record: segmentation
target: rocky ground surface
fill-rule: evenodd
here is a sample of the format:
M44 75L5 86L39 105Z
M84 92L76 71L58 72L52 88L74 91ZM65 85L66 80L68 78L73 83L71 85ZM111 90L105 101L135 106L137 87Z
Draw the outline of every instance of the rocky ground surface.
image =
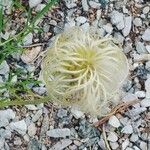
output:
M105 150L109 149L118 150L146 150L150 149L150 84L150 4L149 0L63 0L36 22L37 27L43 28L42 32L35 31L27 35L22 41L23 47L26 47L30 50L23 53L18 52L13 54L1 63L0 68L0 84L5 83L13 69L19 69L22 73L15 74L10 82L15 83L27 78L29 74L35 79L40 79L40 67L41 61L46 49L54 36L64 30L72 26L79 26L85 30L91 29L101 37L107 37L111 36L116 38L123 45L123 49L128 59L130 66L130 74L126 82L123 87L124 95L122 101L128 102L139 98L140 102L131 106L123 113L118 113L110 117L108 121L100 128L96 128L92 125L99 119L72 108L63 107L52 103L36 105L29 105L21 107L17 106L10 107L0 110L0 150L60 150L64 149L69 150ZM27 18L25 13L20 13L14 10L13 13L13 19L8 22L4 32L0 34L1 38L7 40L10 35L14 35L23 25ZM32 14L34 15L46 5L47 1L37 0L29 0L29 5L27 1L22 1L26 7L32 8ZM37 94L41 95L45 94L46 89L42 83L35 85L31 82L28 86ZM11 13L10 8L12 0L9 0L3 4L5 7L5 17L9 17ZM3 88L3 97L9 97L9 91Z

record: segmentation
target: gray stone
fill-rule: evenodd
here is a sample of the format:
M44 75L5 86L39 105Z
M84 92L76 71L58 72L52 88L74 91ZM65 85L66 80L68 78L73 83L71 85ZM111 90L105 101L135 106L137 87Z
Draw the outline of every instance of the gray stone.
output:
M148 78L145 82L145 86L146 94L146 98L150 98L150 76L148 76Z
M133 133L130 138L131 143L132 142L134 142L138 141L139 138L137 134Z
M0 138L9 139L11 138L11 131L9 131L11 130L3 129L4 128L0 129Z
M0 113L0 127L4 127L8 125L9 124L9 120L12 119L16 118L15 117L15 114L12 109L7 109L5 110L1 110Z
M146 108L144 107L140 107L138 108L138 107L131 110L128 111L132 114L130 115L136 116L146 111Z
M126 17L125 17L124 21L125 25L123 30L122 31L122 32L125 37L128 36L131 30L132 24L132 17L130 16Z
M92 8L99 9L101 5L100 3L92 1L89 1L89 4Z
M24 106L26 106L28 110L32 110L33 111L39 109L34 105L29 105L31 104L27 105Z
M120 122L116 116L111 116L109 119L108 123L112 126L116 128L119 128L117 127L121 126Z
M9 66L5 60L0 64L0 73L1 75L5 75L9 73L10 69Z
M147 14L150 10L150 7L148 6L147 6L143 8L143 14Z
M125 150L129 144L129 139L127 138L122 144L122 150Z
M80 16L75 19L78 23L82 24L86 22L87 20L85 17L81 16Z
M77 109L78 108L72 107L71 110L71 112L76 119L80 119L78 118L84 117L84 113Z
M72 143L72 140L68 139L64 139L58 142L51 148L48 150L63 150L64 149Z
M133 127L129 124L128 124L124 127L123 128L121 131L123 133L128 134L132 134L133 132Z
M14 145L19 145L19 147L22 143L21 139L18 137L16 137L14 141Z
M141 141L140 144L140 146L141 150L149 150L147 149L148 147L148 146L146 142Z
M89 6L88 5L87 0L82 0L82 6L84 11L88 11L89 10Z
M0 148L1 150L4 146L5 140L4 138L0 138Z
M143 34L142 37L142 39L146 41L150 41L150 29L148 27Z
M37 139L33 138L32 138L28 144L27 150L41 150L41 141L40 143Z
M76 7L77 6L75 2L74 4L74 1L71 1L65 0L66 2L67 9L68 7L70 9Z
M135 94L138 98L145 98L146 94L145 91L136 91Z
M32 121L35 122L41 117L43 112L41 108L40 110L38 110L32 118Z
M34 123L31 123L28 127L28 134L31 138L32 137L36 134L37 129Z
M30 8L32 8L36 6L42 2L42 0L29 0L29 4Z
M46 5L44 4L38 4L36 8L35 9L36 12L38 12L42 10Z
M41 137L45 135L45 134L49 128L49 125L50 123L48 114L45 114L42 122L41 130L40 135Z
M89 31L90 26L88 22L84 23L82 26L81 24L81 28L86 32Z
M133 24L138 27L141 26L142 26L142 19L140 18L136 18L133 20Z
M103 26L104 30L108 33L111 34L113 30L113 28L111 24L109 23L107 23L107 24Z
M66 117L67 115L67 110L63 109L59 109L57 113L57 116L60 118Z
M149 71L150 71L150 61L147 61L146 64L145 68Z
M116 150L119 146L120 145L116 142L110 142L110 145L113 150Z
M32 44L33 36L33 35L34 34L30 33L26 35L23 40L23 44L26 45L24 46ZM34 0L32 0L32 1L33 1Z
M143 99L140 103L142 107L150 107L150 99L146 98L147 99Z
M26 134L27 128L27 126L24 120L20 120L22 121L12 122L11 122L9 126L10 126L11 129L16 131L20 134L22 135Z
M70 129L66 128L62 128L64 129L54 129L47 131L46 135L47 133L47 136L57 138L63 137L64 138L71 135L71 133Z
M121 33L117 32L116 33L115 31L114 36L122 45L123 43L125 38L123 37Z
M142 54L147 53L146 49L144 45L144 43L140 42L136 42L136 49L139 54Z
M33 87L33 92L34 90L37 94L42 95L45 93L46 93L46 88L44 87Z
M147 51L150 53L150 45L147 45L145 46Z
M121 30L125 27L124 24L124 16L121 12L120 14L119 12L114 10L111 14L110 16L111 18L111 22L113 25L117 25L115 26L119 29L117 30Z
M107 140L112 142L116 142L118 139L118 137L116 133L112 132L111 131L108 135Z

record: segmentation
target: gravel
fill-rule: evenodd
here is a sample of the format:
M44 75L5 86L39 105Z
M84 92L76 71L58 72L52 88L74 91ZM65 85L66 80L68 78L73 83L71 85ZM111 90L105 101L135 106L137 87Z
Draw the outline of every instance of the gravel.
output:
M149 138L146 132L149 128L148 120L149 118L150 96L150 60L142 61L137 58L141 57L144 53L145 56L150 53L150 36L149 19L150 7L147 1L136 0L134 1L125 0L121 1L109 0L83 0L79 1L75 0L65 0L60 2L34 24L36 28L43 29L42 32L35 30L30 33L16 46L20 48L21 44L25 47L23 52L16 52L6 58L0 65L0 84L3 86L8 79L9 75L13 72L14 76L10 82L14 85L28 77L32 79L43 79L40 75L41 66L40 65L43 58L46 54L46 50L53 40L54 36L65 30L73 26L79 26L86 31L94 32L100 37L115 37L123 48L123 51L127 56L130 68L130 73L125 84L121 90L120 102L131 102L131 101L139 98L140 102L131 106L124 112L115 114L104 124L106 133L106 137L111 149L118 150L137 150L146 149L148 146L148 140ZM92 125L100 119L102 119L82 112L76 108L61 106L52 102L39 105L13 106L0 111L0 149L4 150L15 149L19 149L38 150L57 149L86 150L91 149L96 150L100 149L104 150L107 149L104 140L103 133ZM7 21L2 33L0 33L0 38L4 41L17 34L22 28L27 18L28 14L22 10L19 12L15 10L11 0L2 1L4 18L13 18L13 20ZM46 1L37 0L33 1L29 0L28 5L24 4L25 8L32 8L32 13L33 17L47 5ZM27 86L38 95L43 96L47 94L44 84L35 84L31 83ZM11 96L7 88L0 90L2 93L0 99ZM23 71L17 74L16 69Z

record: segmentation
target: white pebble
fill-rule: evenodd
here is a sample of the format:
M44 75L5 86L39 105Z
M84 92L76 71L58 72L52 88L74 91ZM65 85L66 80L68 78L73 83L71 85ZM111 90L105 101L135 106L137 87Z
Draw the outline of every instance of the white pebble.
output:
M35 122L40 118L43 112L41 108L40 111L39 109L33 117L32 116L32 121Z
M38 12L42 10L46 5L44 4L38 4L36 8L35 9L36 12Z
M137 91L136 93L135 91L135 95L139 98L145 98L146 94L145 91Z
M136 18L133 20L133 24L138 27L138 26L142 26L142 22L141 18Z
M88 11L89 10L89 6L88 5L87 0L82 0L82 6L84 11Z
M81 16L80 16L76 18L76 21L81 24L85 23L87 19L85 17Z
M140 42L136 42L136 49L139 54L142 54L147 53L146 49L144 45L144 43Z
M63 137L64 138L71 135L71 133L70 129L66 128L62 128L64 129L54 129L47 131L46 135L47 133L47 136L57 138Z
M98 9L100 8L101 4L93 1L89 1L89 5L93 8Z
M22 121L12 122L10 124L10 128L13 130L17 131L19 134L24 135L25 134L27 130L27 126L24 120L20 120Z
M109 23L103 26L103 27L106 32L110 34L112 33L113 29L112 25Z
M24 37L23 42L24 45L28 45L32 44L33 36L33 35L34 34L30 33L28 34Z
M142 107L150 107L150 99L143 99L140 103Z
M122 144L122 150L125 150L129 144L129 139L126 139Z
M78 109L73 107L72 109L71 107L71 112L76 119L78 119L84 117L84 113L79 110Z
M32 137L36 134L37 129L34 123L31 123L28 127L28 134L31 138Z
M150 28L146 29L142 36L142 39L146 41L150 41L150 29L148 29Z
M150 10L150 7L148 6L147 6L143 8L143 14L147 14Z
M137 134L133 133L130 138L131 143L132 142L134 142L138 141L139 138Z
M147 80L145 82L145 86L146 94L146 98L150 98L150 75Z
M117 30L122 30L124 27L124 15L121 13L117 11L113 11L110 16L111 18L111 23L115 25L117 25L115 26L119 29Z
M110 132L107 138L108 141L115 142L119 139L118 138L116 134L117 133L111 132Z
M129 124L125 126L121 131L123 133L128 134L132 134L133 132L133 127Z
M29 0L29 4L30 8L32 8L36 6L42 2L42 0Z
M132 17L130 16L126 17L124 19L125 26L123 30L122 31L122 32L125 37L129 35L132 25Z
M109 122L108 123L112 126L116 128L119 128L117 127L121 126L120 122L116 116L112 116L109 118Z
M120 145L116 142L110 142L110 145L113 150L116 150L119 146Z
M150 45L147 45L145 46L147 51L150 53Z

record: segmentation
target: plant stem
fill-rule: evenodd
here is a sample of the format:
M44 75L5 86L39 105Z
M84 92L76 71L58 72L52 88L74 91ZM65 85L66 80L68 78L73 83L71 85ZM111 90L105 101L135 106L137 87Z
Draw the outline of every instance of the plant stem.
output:
M2 99L0 102L0 108L3 108L7 106L20 105L20 106L23 105L33 104L36 105L42 103L44 103L50 101L50 98L48 97L46 97L44 98L32 100L11 100L13 101L7 100L3 101Z

